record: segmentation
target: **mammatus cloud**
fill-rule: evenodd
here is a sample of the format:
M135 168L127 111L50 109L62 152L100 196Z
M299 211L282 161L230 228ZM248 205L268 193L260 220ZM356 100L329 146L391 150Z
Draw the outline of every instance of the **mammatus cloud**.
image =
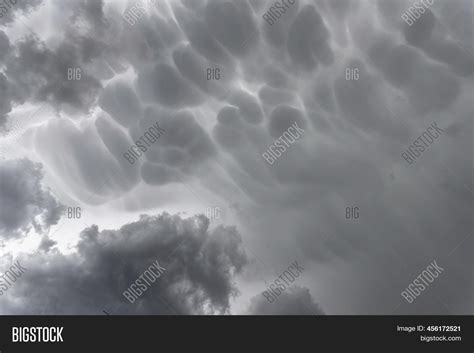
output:
M34 163L27 159L19 160L6 160L0 161L0 237L4 239L17 238L25 235L32 227L37 232L42 233L47 232L51 226L56 224L64 211L64 206L57 201L50 191L44 188L42 184L43 172L40 164Z
M38 28L38 35L10 35L10 21L0 34L0 123L14 124L8 117L25 103L51 105L57 113L31 129L27 146L66 185L66 192L88 204L102 204L106 208L112 199L142 211L147 203L138 196L138 189L148 196L158 190L172 194L181 182L193 182L197 195L211 194L216 203L239 205L235 221L241 224L249 244L262 259L279 264L292 251L310 267L320 269L309 289L323 288L317 299L329 313L392 313L393 308L412 313L436 312L450 306L453 313L472 312L472 255L467 252L473 227L472 98L474 63L472 36L473 3L468 0L435 1L413 25L405 22L401 17L414 2L407 0L298 0L270 24L263 16L269 9L266 1L189 1L156 1L131 24L121 16L132 3L85 1L57 2L34 8L49 16L52 30ZM456 274L439 279L437 293L447 304L434 306L427 295L408 307L400 306L400 290L413 279L409 276L434 258ZM132 166L123 158L123 153L156 122L166 131ZM443 133L412 165L401 154L434 122ZM270 166L262 156L295 123L305 132ZM66 80L69 68L81 68L81 80ZM360 217L348 219L346 209L360 209ZM155 201L165 208L169 199ZM42 250L51 249L51 244L44 242Z

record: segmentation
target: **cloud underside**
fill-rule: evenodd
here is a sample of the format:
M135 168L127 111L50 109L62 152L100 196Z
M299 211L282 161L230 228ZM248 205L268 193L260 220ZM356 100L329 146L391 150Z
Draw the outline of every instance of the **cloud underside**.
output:
M472 36L473 5L469 0L435 1L411 26L400 18L414 3L408 0L344 0L298 1L270 26L262 17L270 5L263 1L169 1L146 7L142 17L131 26L121 15L130 7L88 0L47 4L32 0L10 11L0 24L0 125L12 131L14 112L26 103L51 106L57 114L29 128L25 145L59 179L67 181L67 193L87 204L104 205L119 198L128 209L141 210L155 201L135 200L139 189L144 200L152 191L173 193L182 182L192 183L194 195L213 194L225 210L233 213L248 235L250 249L283 268L290 253L318 272L313 283L305 284L311 292L325 284L318 300L327 312L391 314L402 299L400 293L413 279L413 275L436 258L456 275L440 278L436 293L454 313L472 312L472 257L468 252L473 227L472 98L474 63ZM98 231L93 228L83 231L78 253L70 257L46 250L52 246L45 242L35 261L45 260L54 275L45 270L33 270L77 298L75 307L67 308L48 286L37 285L38 299L43 291L56 299L43 307L54 312L96 312L92 304L108 302L128 283L108 274L106 262L116 263L109 247L115 242L125 249L120 238L137 236L119 231ZM211 266L193 272L185 266L156 292L181 313L228 312L232 278L223 274L226 268L238 270L241 257L219 242L225 260L214 254L207 261L230 261L216 275L221 281L210 280ZM18 238L30 227L43 231L57 222L59 206L38 186L36 172L21 173L15 161L1 170L5 184L24 178L27 188L35 197L28 199L13 186L11 208L25 211L13 216L8 205L0 216L0 231L6 231L4 238ZM444 131L411 166L402 157L402 153L435 121ZM305 132L270 166L261 155L295 122ZM156 122L166 131L132 166L122 155ZM9 28L29 19L35 11L46 13L54 30L13 36ZM312 305L311 294L302 289L283 295L282 301L299 313ZM426 296L400 311L412 313L437 312L445 309ZM146 301L152 290L134 307L137 312L166 312L166 303ZM267 306L258 295L251 303L253 312L277 313L279 306ZM199 250L212 241L204 241L189 254L179 256L198 262ZM361 217L354 221L345 218L347 207L359 207ZM81 68L81 80L66 79L69 68ZM220 80L207 79L208 70L219 68ZM106 242L108 234L116 234L117 240ZM158 254L164 245L154 239ZM191 220L160 221L181 224ZM98 249L84 252L89 243ZM30 310L40 310L41 305L31 304ZM87 237L96 231L98 240ZM22 296L34 286L25 286ZM189 299L177 294L190 292ZM92 275L92 267L101 269Z

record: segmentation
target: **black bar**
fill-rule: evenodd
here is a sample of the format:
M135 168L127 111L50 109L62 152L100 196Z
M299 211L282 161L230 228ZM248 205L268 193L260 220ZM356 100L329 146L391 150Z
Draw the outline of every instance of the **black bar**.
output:
M15 352L131 352L191 349L198 351L212 349L224 351L239 349L247 351L261 350L262 344L265 352L271 349L283 349L293 352L305 351L312 352L390 352L400 350L400 352L474 352L473 316L251 316L115 316L105 312L103 316L0 316L0 353ZM12 343L12 327L39 327L62 327L62 343ZM420 341L420 335L431 336L462 337L460 342L425 342ZM399 327L416 327L414 332L400 331ZM424 331L419 333L416 329L420 325L424 327ZM427 327L437 328L437 331L427 331Z

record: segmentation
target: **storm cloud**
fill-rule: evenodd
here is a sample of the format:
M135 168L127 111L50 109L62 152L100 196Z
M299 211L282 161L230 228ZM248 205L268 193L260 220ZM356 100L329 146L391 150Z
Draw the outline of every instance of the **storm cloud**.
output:
M0 309L3 314L102 314L103 309L112 314L225 314L229 312L229 300L239 292L234 284L233 276L241 272L247 261L238 232L233 227L221 227L210 231L208 219L202 216L183 218L166 214L155 216L144 215L137 221L123 226L116 230L100 230L95 226L82 230L76 252L70 255L62 254L50 244L43 242L41 246L44 251L22 257L20 261L28 270L7 296L3 295ZM129 304L121 294L132 283L156 260L166 270L136 302Z
M0 210L0 234L3 239L15 238L23 236L32 228L41 233L45 232L53 225L57 223L65 209L64 206L42 185L43 172L39 163L33 163L27 159L18 160L0 161L0 203L2 206Z
M192 239L177 249L162 280L133 306L119 306L118 312L129 313L194 313L315 314L472 313L473 173L472 91L474 83L473 6L470 0L438 0L411 25L401 18L414 2L407 0L298 0L270 23L263 17L272 5L265 1L229 0L183 0L147 2L131 22L126 15L134 1L28 2L11 10L0 24L0 122L9 151L1 184L9 187L29 174L34 181L34 207L18 215L13 212L27 200L19 186L3 194L14 199L3 211L0 226L14 239L31 227L41 233L57 222L59 202L78 203L86 210L83 222L89 227L81 232L61 233L70 243L62 244L59 236L44 238L37 253L26 255L38 280L25 276L24 287L16 289L23 305L31 300L31 306L5 306L7 312L31 312L100 313L108 303L119 303L121 291L157 256L164 257L181 240ZM274 277L273 270L284 266L295 257L302 260L309 275L299 286L279 298L281 305L264 303L255 283ZM447 272L413 304L406 303L400 294L417 273L435 258ZM123 155L155 123L166 131L131 166ZM57 203L39 190L37 172L19 173L17 157L44 164L45 183L59 190ZM406 152L433 123L440 127L440 136L406 159ZM209 221L199 216L167 216L160 212L200 214L210 207L219 207L223 216ZM295 123L305 132L293 142L280 138ZM14 145L8 140L17 121L27 125ZM64 255L58 248L77 243L76 253ZM81 69L79 80L68 80L69 69ZM271 147L275 162L269 165L262 155ZM233 273L244 298L239 303ZM33 286L42 278L54 286ZM39 119L24 119L40 108ZM78 228L77 223L67 222L65 227ZM35 23L35 34L26 28ZM39 269L35 264L43 262L49 264Z

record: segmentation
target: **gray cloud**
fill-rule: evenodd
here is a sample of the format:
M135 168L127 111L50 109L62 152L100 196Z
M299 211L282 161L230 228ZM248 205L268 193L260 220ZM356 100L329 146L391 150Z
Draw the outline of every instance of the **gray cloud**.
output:
M123 226L119 229L99 231L96 225L82 231L76 254L63 255L57 249L24 256L20 261L28 270L7 296L2 297L0 308L3 314L102 314L103 309L112 314L224 314L229 312L229 300L238 293L233 279L248 262L242 246L240 237L234 227L219 227L213 230L209 230L209 221L203 215L184 219L164 213L157 216L142 215L138 221ZM149 266L157 260L166 270L158 280L133 304L127 302L121 293ZM52 245L43 242L41 246L48 249Z
M121 16L122 9L118 4L88 1L55 3L52 9L54 27L64 38L52 35L44 41L26 36L14 41L0 34L2 73L0 77L0 120L23 103L50 103L61 115L31 129L31 148L75 197L88 203L105 204L113 199L122 201L126 210L168 205L168 199L144 200L158 190L173 196L182 181L192 180L200 199L203 193L216 203L236 205L228 208L246 236L246 244L266 262L281 264L290 253L301 257L315 273L308 286L328 313L390 313L401 301L400 292L411 279L412 273L436 257L450 265L452 275L440 280L436 292L455 313L472 312L472 280L467 269L472 268L472 258L463 247L457 247L472 230L472 95L473 81L472 6L468 0L437 1L414 26L407 26L400 17L413 3L408 0L351 1L347 0L298 1L271 26L261 17L268 10L266 1L180 1L147 7L147 12L131 27ZM272 166L267 165L261 155L294 120L306 131ZM167 131L132 167L120 155L156 121ZM446 132L411 166L400 155L435 120ZM83 67L83 82L66 82L60 62ZM428 302L400 308L401 312L439 312L439 305ZM347 220L344 213L347 207L360 207L360 220ZM221 80L207 80L207 68L220 68ZM357 69L357 79L346 76ZM181 204L196 201L192 195ZM295 297L308 298L299 291Z
M68 80L68 69L81 68L80 62L77 58L78 53L73 45L64 42L53 52L35 37L29 36L16 43L16 55L12 56L6 64L5 74L9 79L15 102L22 103L29 100L43 102L48 102L59 109L69 107L86 113L91 107L101 86L100 82L85 72L81 73L81 79L76 81Z
M41 233L49 231L49 227L56 224L60 218L64 208L49 191L42 186L43 173L40 164L36 164L26 159L19 160L5 160L0 162L0 203L2 206L0 212L0 234L3 239L7 239L19 237L24 235L32 228Z

